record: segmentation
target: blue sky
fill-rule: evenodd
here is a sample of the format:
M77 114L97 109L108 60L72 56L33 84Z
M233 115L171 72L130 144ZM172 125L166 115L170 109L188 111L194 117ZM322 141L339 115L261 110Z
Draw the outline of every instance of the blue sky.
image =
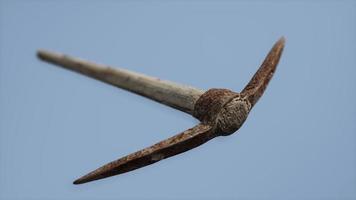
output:
M356 46L356 5L355 1L181 1L10 1L0 0L0 199L171 199L356 199ZM36 49L43 48L53 50L95 61L206 89L218 87L240 91L250 79L275 41L282 35L286 37L286 47L277 71L266 92L254 108L243 127L236 133L227 137L219 137L196 149L130 173L78 186L72 185L73 180L103 164L164 139L195 125L198 121L187 115L144 98L88 78L39 61L36 57Z

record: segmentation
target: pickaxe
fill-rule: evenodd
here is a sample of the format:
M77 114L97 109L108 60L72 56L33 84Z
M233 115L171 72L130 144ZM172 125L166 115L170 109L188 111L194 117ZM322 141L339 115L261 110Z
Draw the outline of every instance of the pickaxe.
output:
M74 184L80 184L124 173L152 164L161 160L187 151L201 145L218 136L226 136L231 134L238 130L245 121L249 113L264 92L275 71L284 47L285 40L282 36L274 45L263 62L261 66L243 90L239 93L226 89L218 89L214 88L206 91L168 81L162 80L126 70L93 63L87 61L61 54L44 50L38 50L38 57L43 60L121 88L146 97L153 100L187 113L198 119L201 123L183 132L153 145L109 163L74 181Z

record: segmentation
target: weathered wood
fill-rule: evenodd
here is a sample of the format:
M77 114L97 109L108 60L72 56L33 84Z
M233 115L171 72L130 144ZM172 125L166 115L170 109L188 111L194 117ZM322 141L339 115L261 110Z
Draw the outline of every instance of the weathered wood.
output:
M163 80L127 70L94 63L66 55L45 50L38 50L38 57L43 60L82 74L124 89L146 97L174 108L190 114L193 112L195 103L204 92L203 90L198 89L169 81Z

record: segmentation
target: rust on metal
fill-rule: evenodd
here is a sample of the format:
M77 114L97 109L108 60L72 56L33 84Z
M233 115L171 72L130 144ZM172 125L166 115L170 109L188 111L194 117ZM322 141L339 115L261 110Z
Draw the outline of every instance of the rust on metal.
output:
M204 124L200 124L179 134L155 144L154 145L131 154L117 160L109 163L86 175L74 181L74 184L79 184L91 181L108 177L120 174L140 168L154 163L166 158L182 153L198 146L208 141L216 136L212 130L212 126Z
M226 89L217 89L215 88L205 91L188 86L184 86L168 81L162 81L158 79L121 69L110 68L60 54L41 50L37 54L42 60L53 63L85 75L111 84L146 97L185 112L200 120L201 123L181 133L153 145L109 163L74 181L74 184L80 184L128 172L154 163L159 161L187 151L203 144L217 136L224 136L232 134L240 128L245 121L252 108L263 94L275 71L284 47L285 40L282 36L275 44L270 51L260 67L244 89L239 93Z
M250 81L242 91L241 93L242 95L247 97L250 103L253 105L257 102L262 95L273 75L275 71L284 48L285 40L283 36L272 48L263 62L261 66L255 74Z

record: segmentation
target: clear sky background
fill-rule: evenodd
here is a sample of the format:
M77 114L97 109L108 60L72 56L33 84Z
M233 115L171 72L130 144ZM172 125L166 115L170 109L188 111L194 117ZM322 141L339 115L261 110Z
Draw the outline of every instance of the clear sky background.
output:
M0 1L0 199L235 199L356 199L356 1L197 1ZM236 133L227 137L219 137L196 149L138 170L118 176L78 186L72 184L73 180L108 162L171 136L195 125L198 121L188 115L144 98L91 79L39 61L36 57L36 49L43 48L58 51L97 62L116 66L205 89L220 87L240 91L250 79L273 44L281 35L287 38L286 47L276 73L265 94L254 108L243 127Z

